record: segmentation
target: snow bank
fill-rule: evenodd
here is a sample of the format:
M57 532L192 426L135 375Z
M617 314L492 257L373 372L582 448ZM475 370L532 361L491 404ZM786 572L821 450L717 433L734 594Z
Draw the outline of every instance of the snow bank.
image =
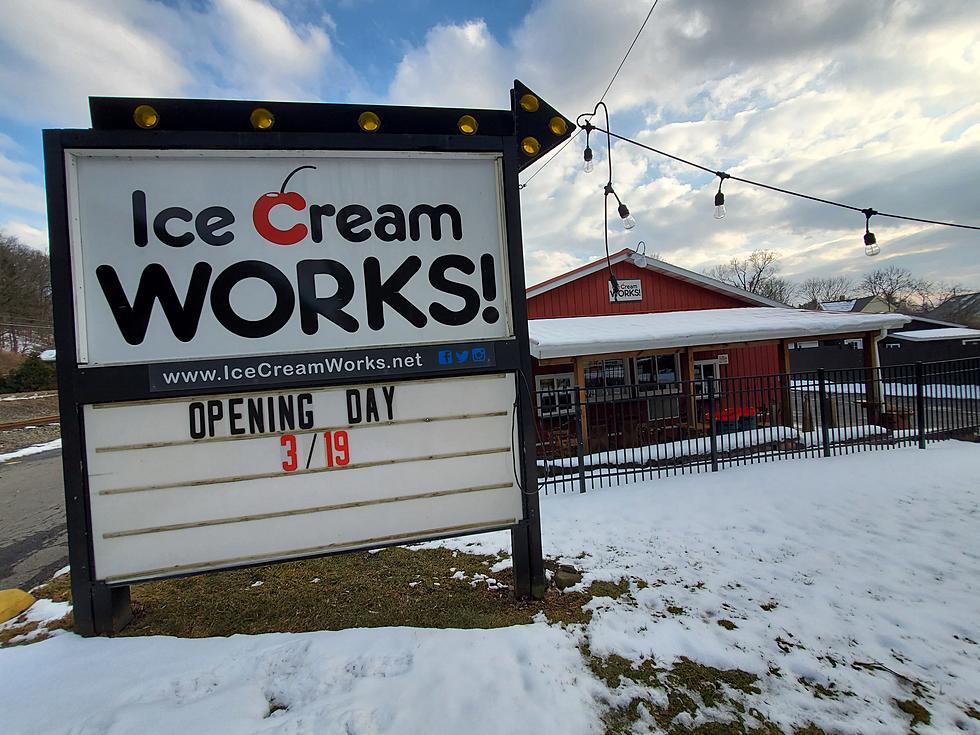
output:
M44 443L35 445L4 454L0 454L0 462L18 458L61 448L61 438Z
M368 629L302 634L275 634L194 640L162 637L123 639L83 639L70 634L27 646L0 650L0 704L6 733L137 733L149 735L292 732L359 734L544 732L587 733L600 731L588 673L572 632L541 624L496 630L427 630L404 628Z
M841 427L827 429L831 445L877 436L882 437L891 436L896 439L906 438L905 431L901 432L901 436L891 435L888 429L875 425L857 425L853 426ZM819 429L811 432L799 432L799 438L805 446L809 447L821 445L823 440L822 430ZM918 434L913 429L912 434Z
M931 399L954 399L958 400L969 399L980 400L980 385L962 385L928 384L923 386L924 397ZM916 388L915 384L895 383L881 383L883 395L899 397L916 397ZM826 382L827 393L864 395L866 391L865 383L840 383ZM804 392L818 392L819 388L818 381L801 380L791 382L792 390Z
M738 471L678 476L590 492L541 496L544 553L584 570L583 588L596 580L643 579L649 587L633 586L632 599L596 598L587 632L591 649L600 655L619 654L635 660L654 657L660 666L684 656L720 668L738 667L765 676L772 666L782 674L762 680L764 713L789 731L812 721L829 732L891 735L908 731L908 717L896 709L892 700L919 699L932 715L933 728L918 727L917 732L980 732L980 723L964 715L980 691L980 506L980 445L948 442L917 448L745 466ZM486 553L510 550L508 535L500 533L441 542L454 548ZM801 680L856 693L838 698L816 698ZM905 681L886 671L851 666L877 663L922 684L928 695L918 698ZM717 623L724 618L738 626L730 631Z
M583 456L583 466L588 467L604 465L625 465L667 461L683 457L710 455L710 437L704 436L686 440L594 453ZM792 428L779 426L717 435L716 445L719 452L733 451L791 439L799 439L799 432ZM575 468L579 466L577 457L569 457L537 462L539 467Z

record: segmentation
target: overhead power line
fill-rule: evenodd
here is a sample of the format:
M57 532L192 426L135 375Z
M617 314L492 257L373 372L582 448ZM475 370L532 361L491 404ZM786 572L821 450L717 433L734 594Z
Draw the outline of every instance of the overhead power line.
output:
M654 0L646 16L618 66L609 81L599 100L601 103L605 98L626 62L636 43L642 33L659 1L660 0ZM519 187L522 189L546 167L552 162L565 147L581 133L581 127L574 135L569 138L550 155Z
M655 0L652 5L620 63L606 87L599 101L604 101L605 98L633 49L637 41L642 33L654 10L658 4L660 0Z

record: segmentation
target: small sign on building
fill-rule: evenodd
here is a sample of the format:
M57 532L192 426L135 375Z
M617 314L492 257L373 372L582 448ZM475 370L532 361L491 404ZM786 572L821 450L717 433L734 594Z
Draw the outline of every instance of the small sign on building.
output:
M618 289L614 289L612 281L608 285L610 302L634 301L642 301L642 283L641 279L621 279L617 281Z

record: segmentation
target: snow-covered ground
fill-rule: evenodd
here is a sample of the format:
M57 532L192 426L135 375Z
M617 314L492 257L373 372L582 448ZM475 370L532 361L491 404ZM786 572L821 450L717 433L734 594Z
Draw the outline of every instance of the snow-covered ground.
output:
M84 640L70 634L0 652L0 709L4 733L375 733L528 732L601 733L604 706L625 704L635 695L656 703L667 698L656 686L628 684L612 690L592 674L580 647L601 658L614 654L667 667L682 657L723 669L738 668L761 677L747 704L787 731L813 722L829 733L908 733L909 718L895 702L914 699L929 711L932 723L915 727L917 733L979 732L980 684L980 445L949 442L928 447L756 465L715 474L675 477L605 490L541 498L545 553L584 571L583 588L595 581L630 580L627 595L592 599L593 620L585 626L532 625L485 632L397 628L197 640L162 638ZM468 552L509 550L509 535L501 533L438 542Z
M6 461L61 448L61 437L54 440L40 444L33 445L28 447L4 454L0 454L0 462Z
M980 385L969 384L963 385L933 384L925 384L923 388L923 396L928 399L962 400L967 399L980 399ZM918 394L916 384L900 383L881 383L881 390L885 396L906 397L914 397ZM826 382L826 389L828 393L864 395L867 388L864 383L844 383ZM815 380L795 380L791 383L792 390L806 392L819 392L819 383Z

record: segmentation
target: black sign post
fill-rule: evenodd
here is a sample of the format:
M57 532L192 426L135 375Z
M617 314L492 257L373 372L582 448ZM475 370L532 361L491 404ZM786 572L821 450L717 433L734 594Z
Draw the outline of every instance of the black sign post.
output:
M574 126L520 82L515 82L510 111L231 101L93 98L91 130L47 130L44 134L46 178L66 504L75 627L83 635L114 634L130 620L129 587L124 583L109 583L96 575L92 510L86 454L85 406L225 393L297 389L360 383L511 373L515 382L517 435L514 474L522 494L523 518L511 526L516 596L541 598L545 591L534 441L535 433L517 173L568 138ZM297 353L221 355L221 360L146 360L134 344L131 359L97 366L80 359L77 309L82 303L76 274L82 266L77 242L78 192L71 192L69 151L233 151L259 155L277 151L476 153L498 154L501 161L506 270L513 330L508 338L411 344L357 350L356 360L342 343L326 348L312 340L310 350ZM198 234L220 245L220 213L197 221ZM310 372L295 365L357 365L352 371ZM230 563L215 567L225 569L248 564ZM133 212L138 212L138 196L134 191ZM163 303L151 303L154 310L165 309Z

